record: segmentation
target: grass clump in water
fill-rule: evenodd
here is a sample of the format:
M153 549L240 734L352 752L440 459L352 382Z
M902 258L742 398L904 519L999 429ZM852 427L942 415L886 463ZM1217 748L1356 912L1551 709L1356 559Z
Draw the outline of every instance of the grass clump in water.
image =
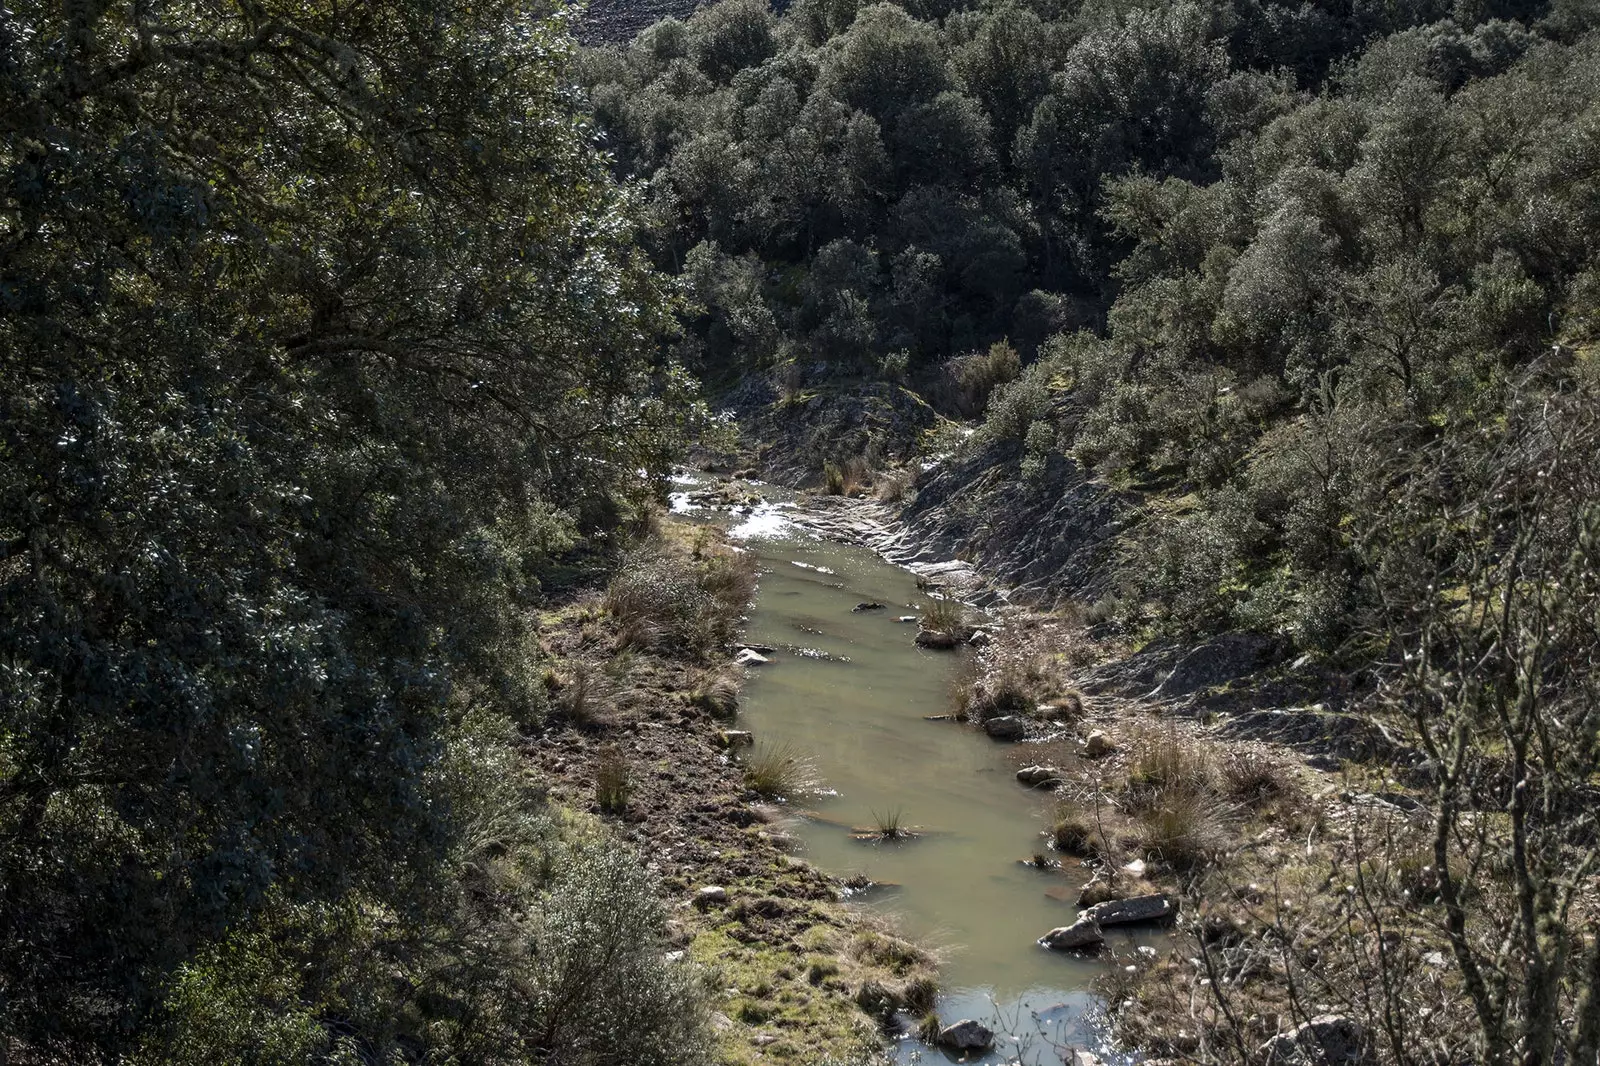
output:
M933 596L924 611L920 623L922 628L929 631L958 634L964 625L966 613L965 607L957 598L946 596Z
M743 779L746 787L767 799L787 799L814 793L820 788L820 781L812 761L787 744L763 745L756 746L745 761Z

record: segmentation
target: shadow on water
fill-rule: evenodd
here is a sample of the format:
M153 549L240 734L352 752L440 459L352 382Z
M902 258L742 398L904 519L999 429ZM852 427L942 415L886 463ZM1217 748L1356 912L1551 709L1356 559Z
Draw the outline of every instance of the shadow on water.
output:
M1092 983L1105 963L1046 951L1035 943L1042 934L1077 917L1073 900L1090 873L1070 860L1062 871L1043 872L1017 862L1039 850L1051 800L1015 784L1016 751L953 723L924 720L949 709L949 687L961 653L927 651L914 646L915 626L895 621L927 601L911 574L859 548L811 539L767 512L732 530L760 560L763 576L747 631L748 641L784 649L751 673L741 710L742 725L767 743L787 744L811 754L831 794L809 803L815 816L798 820L809 861L840 876L895 884L893 891L866 894L867 904L895 914L905 932L942 952L940 1018L977 1018L1000 1034L994 1053L976 1062L1060 1063L1059 1047L1100 1045ZM916 839L876 845L852 838L851 827L872 826L883 811L899 811L903 824L925 831ZM901 1061L940 1062L946 1055L908 1038L897 1044ZM807 650L854 664L850 669L795 653L797 630ZM882 602L884 610L851 611L862 601ZM826 583L817 579L820 567L832 572Z

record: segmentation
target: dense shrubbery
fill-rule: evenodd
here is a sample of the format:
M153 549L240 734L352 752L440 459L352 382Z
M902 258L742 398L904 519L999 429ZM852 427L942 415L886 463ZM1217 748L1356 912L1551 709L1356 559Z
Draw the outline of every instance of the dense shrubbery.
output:
M589 884L551 884L547 870L505 887L509 866L555 861L543 847L504 834L483 780L510 772L473 761L543 709L530 620L553 561L582 542L601 546L648 493L694 412L685 375L658 356L669 307L661 281L632 246L631 210L573 109L563 17L539 3L28 5L0 12L0 758L0 1052L33 1061L116 1061L137 1050L151 1061L523 1061L570 1039L573 1018L618 1005L531 1003L558 979L515 920L542 892L591 894ZM576 1061L650 1061L637 1041L683 1037L682 1030L587 1033ZM635 906L642 889L608 878L644 952L655 913ZM618 862L586 850L573 875L599 877ZM679 1000L663 983L628 979L632 995Z
M650 244L660 265L682 273L694 303L685 353L715 376L783 365L790 377L881 375L912 384L952 416L988 415L972 444L1011 451L1031 484L1064 452L1121 486L1169 495L1128 545L1127 584L1117 597L1124 623L1198 631L1237 627L1282 631L1306 646L1339 647L1370 605L1354 548L1391 482L1388 457L1494 418L1507 383L1557 342L1582 347L1595 331L1600 272L1594 144L1600 61L1593 8L1573 3L1486 6L1198 4L876 3L801 0L779 18L754 0L724 0L684 22L662 21L627 47L587 51L580 69L619 171L640 178L650 207Z
M1235 627L1285 631L1306 645L1334 647L1350 635L1373 602L1358 550L1406 481L1402 459L1441 437L1469 437L1501 416L1508 390L1538 364L1540 390L1589 373L1600 244L1600 177L1590 165L1600 98L1600 38L1567 45L1534 39L1518 26L1481 27L1478 37L1504 43L1486 77L1460 85L1435 69L1428 34L1406 33L1380 43L1344 71L1334 93L1295 101L1258 128L1239 133L1220 155L1224 177L1212 184L1138 176L1110 184L1103 214L1136 243L1118 271L1127 288L1112 307L1107 334L1058 338L1010 389L1055 390L1058 440L1079 461L1129 485L1189 494L1181 507L1156 512L1129 549L1130 605L1154 604L1161 624L1191 631ZM1021 422L1008 391L991 402L985 434L1015 437Z

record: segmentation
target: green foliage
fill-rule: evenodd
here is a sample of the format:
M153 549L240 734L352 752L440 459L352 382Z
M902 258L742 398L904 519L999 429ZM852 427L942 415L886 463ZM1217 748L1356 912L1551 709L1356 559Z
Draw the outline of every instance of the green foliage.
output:
M382 1L358 5L31 5L0 15L0 175L0 827L0 1044L26 1059L111 1062L130 1054L163 1007L195 1021L177 1046L200 1049L221 1026L257 1048L239 1057L334 1056L335 1018L391 975L352 976L345 998L319 1000L269 954L289 931L312 930L338 970L348 940L385 913L405 943L457 918L419 915L450 880L467 810L439 792L468 708L489 704L526 723L544 711L531 612L562 554L605 543L656 491L683 433L699 420L689 377L660 355L672 301L634 244L636 204L613 182L574 105L565 20L539 4ZM352 1026L351 1047L405 1027L406 1040L434 1046L428 1029L374 1013Z

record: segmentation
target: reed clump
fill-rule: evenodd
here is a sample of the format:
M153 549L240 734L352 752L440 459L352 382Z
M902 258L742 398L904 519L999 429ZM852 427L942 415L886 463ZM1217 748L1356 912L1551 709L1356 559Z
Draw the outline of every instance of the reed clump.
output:
M814 793L820 788L820 780L812 760L787 744L758 744L745 760L743 780L746 787L766 799L790 799Z

